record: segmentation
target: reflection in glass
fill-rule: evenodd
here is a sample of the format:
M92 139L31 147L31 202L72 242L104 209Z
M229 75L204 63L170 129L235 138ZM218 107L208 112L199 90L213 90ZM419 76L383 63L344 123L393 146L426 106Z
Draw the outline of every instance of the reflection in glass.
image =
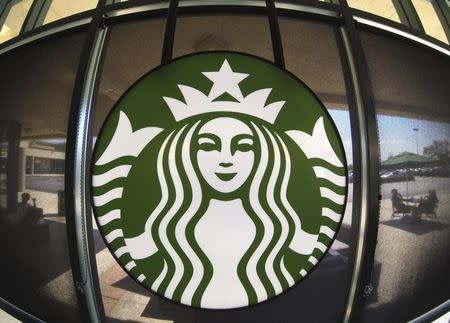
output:
M2 265L0 269L0 297L41 319L54 322L80 322L83 318L75 290L70 259L64 205L64 167L67 127L73 86L80 53L84 40L84 34L79 32L47 40L2 55L0 62L0 95L2 102L0 121L0 252L2 256Z
M0 43L2 43L17 36L18 36L28 12L34 0L22 0L20 1L11 1L5 6L7 11L9 7L9 12L2 27L0 24Z
M347 202L344 217L336 239L324 261L318 266L317 271L321 272L321 276L312 274L309 282L317 286L328 285L335 286L327 290L326 295L318 293L310 293L306 295L307 291L302 291L303 287L299 285L297 299L309 298L312 306L311 312L319 302L328 308L327 313L313 314L306 309L302 309L305 317L316 315L313 320L322 321L341 321L342 309L345 305L345 300L349 282L346 278L350 277L349 273L352 269L351 248L351 240L354 235L354 229L352 225L353 185L352 181L353 175L352 146L350 120L348 109L348 103L335 35L332 27L320 23L281 18L279 22L281 30L286 64L287 69L303 81L315 92L324 104L336 125L342 140L347 160L349 183L347 195ZM335 285L336 280L340 281L340 285Z
M380 138L381 160L380 178L381 182L380 221L375 267L376 277L376 295L368 305L368 309L374 309L375 318L367 317L367 321L375 322L381 320L383 316L394 317L401 321L411 319L423 313L426 308L433 307L448 298L448 288L443 287L448 282L445 263L449 264L450 230L450 123L445 123L379 115L378 120ZM421 299L420 307L411 306ZM418 298L419 290L423 290L422 296Z
M97 99L96 112L93 134L95 140L105 119L115 103L132 84L143 75L160 64L163 39L166 19L155 19L153 20L137 21L114 26L111 30L111 37L107 51ZM162 305L160 299L151 297L149 292L132 280L122 269L105 246L103 239L100 235L95 219L93 218L95 248L98 274L107 321L127 320L143 322L155 322L155 314L149 314L159 310ZM163 314L159 319L169 322L173 321L172 307L168 305L167 313L162 310Z
M372 278L374 290L367 300L363 322L404 322L419 316L447 300L450 296L450 279L448 273L450 266L450 184L450 116L448 108L450 97L448 86L450 79L448 73L442 73L448 66L448 59L427 50L381 36L363 32L362 39L368 62L374 94L378 123L380 146L380 208L378 234Z

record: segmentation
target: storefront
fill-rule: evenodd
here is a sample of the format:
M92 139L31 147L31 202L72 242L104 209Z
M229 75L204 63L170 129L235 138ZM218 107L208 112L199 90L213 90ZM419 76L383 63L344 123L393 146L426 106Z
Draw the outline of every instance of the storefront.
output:
M173 322L369 322L432 321L449 311L450 283L450 49L448 44L450 9L445 1L381 1L383 5L363 7L363 1L170 1L82 2L73 8L55 1L7 1L0 9L1 40L12 38L0 45L0 248L3 260L0 272L0 303L3 310L20 319L56 322L106 321ZM225 250L241 250L233 277L215 275L230 264ZM213 200L226 218L223 222L206 221ZM222 174L214 170L214 153L228 149L231 160L216 159ZM248 230L253 239L234 233ZM189 138L196 148L182 148ZM242 208L243 218L232 222ZM203 192L196 207L196 191ZM225 258L216 262L214 252Z

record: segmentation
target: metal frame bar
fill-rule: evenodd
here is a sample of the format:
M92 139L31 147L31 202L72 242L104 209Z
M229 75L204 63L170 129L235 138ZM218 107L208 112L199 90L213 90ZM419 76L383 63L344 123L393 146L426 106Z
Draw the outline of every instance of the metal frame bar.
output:
M448 56L450 56L450 46L448 49L440 44L436 44L436 40L432 41L431 39L424 39L427 37L419 37L413 34L406 32L399 28L392 27L385 24L381 24L363 17L358 16L354 16L354 20L359 23L359 27L373 31L383 32L389 34L390 37L399 37L405 40L411 41L414 45L424 47L430 50L430 49L441 54Z
M45 322L18 307L4 299L0 297L0 309L1 309L11 315L20 320L24 322L30 322L43 323Z
M161 59L161 64L166 64L172 60L173 53L173 49L175 34L177 16L179 1L177 0L170 0L167 16L166 22L166 26L163 44Z
M94 106L105 52L104 47L109 32L103 23L103 12L105 5L105 0L100 0L98 4L88 32L80 60L73 92L71 112L69 118L68 136L66 147L66 178L65 182L66 202L66 214L67 228L69 239L73 244L69 244L70 248L75 285L79 297L82 301L85 314L91 322L103 322L105 317L98 276L94 245L92 222L92 210L90 196L90 181L87 180L92 156L92 124L94 116Z
M34 0L34 1L26 17L21 29L20 34L30 31L42 25L44 21L53 0Z
M356 242L356 251L354 257L354 264L352 280L347 300L347 307L344 314L344 322L358 322L363 306L364 297L367 297L371 286L372 272L378 231L379 217L379 150L376 114L371 83L364 52L356 24L346 0L341 0L342 13L345 21L345 27L341 27L341 33L347 55L353 85L355 93L357 121L353 120L359 131L360 175L360 194L358 238Z
M435 320L436 320L450 311L450 299L445 302L429 311L418 317L409 322L412 323L420 323L431 322Z
M184 12L188 12L187 8L191 8L197 10L219 11L220 8L226 8L227 13L232 8L243 10L246 8L253 10L257 8L267 8L263 0L216 0L210 1L192 0L190 1L180 1L178 7L179 11L183 9ZM326 17L338 17L340 12L338 6L313 0L314 4L309 1L298 1L288 0L283 2L276 2L276 7L278 11L282 10L292 12L310 14L317 18ZM119 17L158 10L168 8L168 2L164 2L152 0L136 0L133 1L118 3L110 5L104 13L107 18ZM189 11L194 13L194 10Z
M439 9L443 15L443 17L448 28L450 28L450 1L448 0L435 0L431 3L433 3L433 5L437 5L439 8Z
M357 161L354 161L354 179L353 183L355 192L355 186L359 189L359 193L353 193L357 198L354 202L353 207L360 216L353 219L352 225L357 226L358 234L356 241L356 247L353 255L354 263L352 272L351 285L347 297L347 305L344 312L344 322L349 322L354 311L355 305L359 296L358 289L361 280L361 270L362 269L366 237L368 212L367 208L368 192L368 158L361 151L367 151L368 144L366 136L360 135L367 132L364 122L364 109L359 80L354 55L351 48L348 33L342 27L341 35L346 53L351 75L351 80L355 94L355 118L351 119L352 125L357 126L359 135L356 148L361 152Z
M335 19L340 19L341 7L335 4L338 0L333 0L331 3L307 0L285 0L282 2L277 2L276 5L279 16L285 15L286 12L294 12L299 17L303 17L322 20ZM115 3L104 8L102 12L106 19L110 21L118 21L127 20L129 15L141 13L153 13L157 10L165 9L169 6L167 2L152 0L136 0L132 1ZM386 25L395 29L401 30L404 37L413 36L418 38L424 40L425 45L432 44L450 51L450 45L440 41L423 33L418 32L404 25L389 20L379 16L352 8L355 16L363 17L378 25ZM215 0L213 1L180 1L179 8L195 7L199 9L220 6L247 8L256 8L264 6L264 2L260 0ZM60 30L69 28L74 26L65 26L66 24L75 20L75 17L91 17L95 10L91 10L73 16L56 21L42 27L38 27L39 30L44 27ZM0 45L0 54L15 47L15 42L20 42L20 45L27 43L28 36L35 37L35 30L20 35L17 37ZM42 36L50 35L49 33Z
M384 29L392 34L397 36L401 36L405 39L415 38L419 40L418 42L425 42L428 47L436 46L450 51L450 45L443 42L426 34L421 33L403 24L390 20L386 18L380 17L357 9L351 8L353 18L359 22L359 19L363 19L371 24L376 25L378 29Z
M79 28L85 28L89 25L92 20L92 15L93 11L88 11L90 12L85 12L69 17L62 19L62 24L60 21L44 25L24 34L0 44L0 55L7 53L13 50L40 40L44 38L48 38L57 37L62 33L67 32L71 32Z
M282 69L285 69L285 63L283 47L282 42L279 25L277 13L277 8L276 10L275 4L273 0L266 0L267 13L268 17L272 43L274 61L275 65L276 65Z
M357 248L357 242L361 239L360 235L362 231L360 230L361 222L361 214L362 200L364 188L361 175L368 166L361 153L366 146L366 142L361 134L364 133L364 129L362 129L360 117L363 112L362 102L359 83L355 73L355 64L348 43L348 37L343 25L336 30L336 40L340 57L346 92L347 97L352 141L353 159L353 194L352 217L351 228L357 233L350 236L350 258L356 262ZM350 270L347 277L351 284L353 282L354 270ZM342 318L345 318L347 308L343 308ZM346 296L347 302L350 295L350 287Z
M399 14L401 21L405 23L414 30L419 32L425 34L425 31L418 15L411 1L412 0L395 0L393 2L398 14Z

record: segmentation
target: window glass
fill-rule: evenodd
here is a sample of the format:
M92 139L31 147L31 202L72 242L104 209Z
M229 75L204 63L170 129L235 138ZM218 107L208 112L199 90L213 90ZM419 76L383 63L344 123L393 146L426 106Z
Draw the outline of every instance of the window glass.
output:
M11 1L10 4L6 5L6 11L9 7L9 12L4 22L3 26L0 25L0 43L2 43L17 36L19 34L25 19L33 1L31 0L23 0L18 2L16 1Z
M79 0L75 1L59 0L52 0L50 7L44 20L44 24L46 24L69 16L86 11L93 9L96 7L98 0Z
M356 9L368 12L400 23L400 18L394 5L394 0L383 0L379 1L363 0L348 0L348 5Z
M183 307L154 296L136 283L121 269L105 246L95 224L96 255L103 299L108 320L113 321L118 319L140 321L161 320L171 322L253 322L297 322L299 310L306 321L313 319L318 322L337 321L341 319L346 300L352 260L350 256L353 231L352 222L352 186L350 185L344 222L329 254L305 281L288 292L264 304L237 311L203 311ZM343 140L349 169L352 164L352 147L346 94L334 28L317 23L280 19L280 25L285 52L287 69L304 81L322 99L335 122ZM110 110L127 89L144 74L160 64L162 45L166 20L150 20L113 26L100 86L93 134L95 139ZM174 47L174 57L210 50L230 50L244 52L273 61L273 54L267 17L243 16L209 16L187 17L178 17ZM317 312L317 306L327 306L327 311Z
M231 16L215 16L213 20L211 17L179 17L177 20L174 48L174 57L185 55L193 52L213 50L224 50L245 52L271 60L273 60L272 46L270 36L270 31L267 17L259 17L251 16L247 17Z
M279 22L282 35L286 69L294 74L308 85L318 96L328 110L336 125L344 145L349 173L349 186L347 194L347 202L344 217L336 239L332 246L330 251L323 261L311 275L310 280L303 282L316 286L315 290L319 292L304 290L301 283L295 291L298 304L309 304L297 309L306 317L305 321L327 322L340 321L343 309L346 304L346 297L349 286L349 280L352 264L351 252L352 248L351 242L356 230L352 225L353 185L352 181L353 173L351 129L345 85L335 35L335 30L330 26L318 23L280 18ZM328 311L316 312L318 306L326 307Z
M411 44L362 31L361 36L368 64L374 95L378 123L380 146L380 192L381 196L378 235L373 274L374 291L366 302L364 322L408 321L426 312L447 300L450 296L449 284L450 256L448 251L450 247L450 115L449 111L450 93L448 89L450 74L441 72L447 70L450 62L449 58Z
M79 63L79 57L86 34L78 32L57 37L20 48L0 56L0 95L1 99L0 132L0 252L2 256L2 265L0 269L0 297L43 320L55 322L79 322L83 320L74 285L69 252L64 203L64 166L68 119L76 71Z
M437 14L436 9L437 4L433 4L433 0L411 0L414 6L424 28L426 33L431 36L445 43L449 44L449 40L446 35L444 29L440 20Z

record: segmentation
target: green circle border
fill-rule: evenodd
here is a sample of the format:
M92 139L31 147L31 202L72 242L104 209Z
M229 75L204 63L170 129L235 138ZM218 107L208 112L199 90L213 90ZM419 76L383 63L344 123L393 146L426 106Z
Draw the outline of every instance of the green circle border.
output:
M117 108L132 89L150 74L175 62L189 57L212 54L225 54L240 55L255 59L269 64L273 67L287 74L303 86L306 91L313 97L327 117L336 135L339 146L342 152L343 166L345 173L345 185L344 200L340 220L337 224L334 236L318 261L307 273L307 274L297 281L291 286L280 293L263 301L239 307L218 309L205 308L198 306L187 305L173 300L150 289L145 286L134 277L130 273L115 255L114 252L106 240L102 230L102 226L98 223L96 207L94 205L92 190L93 186L92 183L94 159L92 158L89 170L89 186L91 190L89 198L99 232L105 245L108 249L116 262L129 277L153 296L157 296L167 302L182 308L192 310L197 310L207 312L234 312L265 305L274 299L285 295L297 287L309 277L317 268L328 253L340 230L347 206L349 180L348 177L348 166L344 146L340 135L336 125L327 109L315 92L298 77L291 72L278 66L273 62L261 57L248 53L235 51L217 50L212 50L208 51L200 51L177 57L166 63L156 66L133 82L115 103L108 113L103 122L97 137L97 140L92 151L92 157L97 156L97 141L103 134L104 127L109 121Z

